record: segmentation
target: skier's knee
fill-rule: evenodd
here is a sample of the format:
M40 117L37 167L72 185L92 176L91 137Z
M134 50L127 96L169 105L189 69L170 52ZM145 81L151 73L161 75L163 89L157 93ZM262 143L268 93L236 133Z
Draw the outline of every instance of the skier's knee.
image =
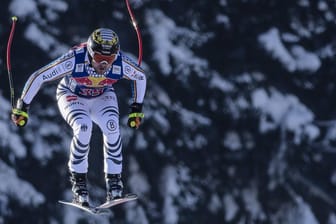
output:
M75 136L86 136L86 138L89 138L91 136L92 128L92 124L86 123L76 123L78 124L74 125L73 130Z

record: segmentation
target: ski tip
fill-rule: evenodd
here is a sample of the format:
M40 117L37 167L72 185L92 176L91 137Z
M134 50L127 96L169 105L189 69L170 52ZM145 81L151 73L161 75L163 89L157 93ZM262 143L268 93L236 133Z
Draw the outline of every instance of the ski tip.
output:
M12 21L17 21L18 20L17 16L12 16Z

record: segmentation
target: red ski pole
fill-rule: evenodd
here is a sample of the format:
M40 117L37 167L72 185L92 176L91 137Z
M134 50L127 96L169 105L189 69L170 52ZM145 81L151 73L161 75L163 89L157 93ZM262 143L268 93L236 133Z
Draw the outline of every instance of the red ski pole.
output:
M142 60L142 40L140 31L137 25L137 22L135 18L130 5L128 0L125 0L127 6L128 12L131 18L132 24L136 32L138 41L138 64L140 67Z
M7 45L6 60L7 58L7 67L9 83L10 91L10 95L12 108L14 108L14 89L12 76L11 71L10 55L12 42L14 34L16 22L18 17L14 16L12 18L12 24L10 33Z

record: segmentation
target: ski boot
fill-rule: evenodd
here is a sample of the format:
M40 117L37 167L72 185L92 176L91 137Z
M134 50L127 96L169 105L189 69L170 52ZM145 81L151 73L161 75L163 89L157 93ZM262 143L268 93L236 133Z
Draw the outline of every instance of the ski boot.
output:
M105 200L110 201L119 198L123 197L123 184L121 178L121 174L106 174L106 181L107 195L107 199Z
M70 180L72 184L72 190L74 198L73 197L73 202L82 206L90 207L89 206L89 197L86 181L87 183L87 178L86 173L79 173L71 172L71 175Z

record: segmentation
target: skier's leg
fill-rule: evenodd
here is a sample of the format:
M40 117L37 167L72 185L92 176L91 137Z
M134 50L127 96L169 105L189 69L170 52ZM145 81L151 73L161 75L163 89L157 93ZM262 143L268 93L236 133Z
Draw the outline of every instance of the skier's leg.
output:
M94 122L98 125L101 130L103 134L104 142L104 157L105 161L104 166L104 172L111 174L120 174L122 171L122 144L119 127L119 112L117 100L116 96L114 92L106 92L101 96L96 98L91 108L92 118Z
M108 200L118 197L122 196L123 185L121 180L122 166L122 144L120 132L119 127L119 112L117 100L114 92L108 92L103 95L96 101L94 106L95 110L92 109L93 118L94 122L98 125L103 133L104 145L104 170L106 177L106 183L108 194Z
M70 179L73 186L72 189L74 193L74 199L75 201L84 205L88 204L88 193L86 185L86 175L88 168L88 162L89 144L91 136L92 126L92 122L89 116L88 109L86 105L85 99L80 98L69 91L70 90L63 89L60 92L58 88L58 93L57 97L59 109L63 117L66 121L73 129L73 138L71 142L70 149L70 156L68 164L69 169L71 173L71 177Z
M70 92L66 93L58 98L58 106L61 113L66 122L70 125L73 131L73 136L70 147L70 157L68 165L71 172L86 173L88 169L88 161L89 145L92 132L92 122L90 118L88 107L85 99L79 97Z

